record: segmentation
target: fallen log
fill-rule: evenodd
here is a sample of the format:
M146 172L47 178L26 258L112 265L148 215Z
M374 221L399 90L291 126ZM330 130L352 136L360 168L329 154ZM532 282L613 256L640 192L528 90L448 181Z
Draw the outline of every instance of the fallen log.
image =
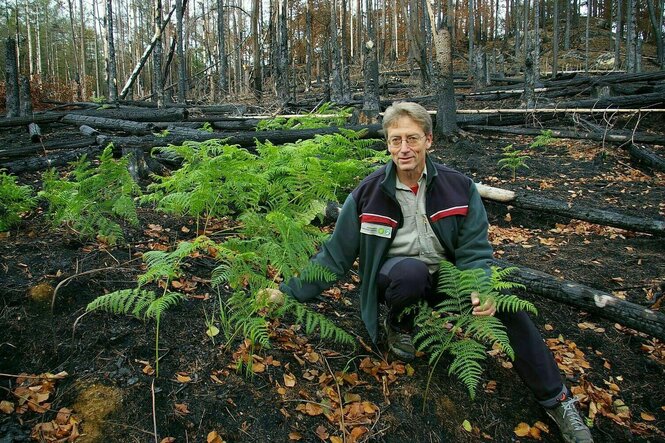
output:
M569 101L558 103L551 107L562 108L584 108L609 109L619 107L624 107L639 106L641 109L649 106L655 107L657 105L665 105L665 93L659 92L653 93L625 96L620 96L588 99Z
M150 133L153 129L154 125L150 123L143 123L125 120L90 116L75 114L67 114L62 118L61 122L78 126L83 125L87 125L99 129L103 129L117 131L123 131L132 134L142 135Z
M646 333L661 340L665 340L665 314L652 310L640 305L623 300L608 293L574 282L559 279L543 272L525 267L519 266L517 272L510 275L509 280L526 285L526 291L532 293L579 308L603 318L616 322L641 332ZM493 260L497 265L503 268L516 265L500 260Z
M183 108L167 108L153 109L130 107L122 107L120 108L96 109L91 109L72 112L70 114L95 117L114 119L128 120L136 122L173 122L186 120L188 115L187 109Z
M101 152L102 148L98 146L88 146L84 148L75 149L65 152L57 152L44 156L31 157L17 160L3 164L2 167L7 169L14 174L43 170L51 167L64 166L78 159L84 154L90 157L95 156Z
M24 157L38 153L63 150L84 148L96 144L95 139L88 137L82 137L69 135L47 140L40 144L21 145L12 147L0 148L0 162L5 161L12 161L9 159Z
M632 141L641 143L665 145L665 136L659 135L626 131L590 132L583 132L552 128L547 128L552 131L552 136L558 138L581 139L593 140L611 142L624 143ZM500 133L522 135L540 135L543 130L538 128L514 127L505 127L474 125L468 125L464 128L469 131Z
M631 143L628 148L628 151L631 157L635 159L639 163L644 164L654 169L665 172L665 159L664 159L652 151L642 146L634 145L636 144Z
M479 194L484 198L503 203L508 203L514 206L572 218L606 226L610 226L632 231L648 233L658 236L665 236L665 221L637 217L589 207L584 205L549 199L530 193L518 192L496 188L481 184L477 184Z
M147 151L159 146L180 145L186 141L203 141L213 139L227 139L228 144L236 144L242 147L254 147L257 139L261 142L270 141L275 144L293 143L299 140L312 138L318 135L330 134L340 132L338 127L328 127L319 129L298 130L260 131L229 133L231 134L210 133L202 131L194 137L188 137L171 134L163 136L146 135L141 137L131 136L126 137L101 135L97 137L97 143L104 146L112 142L119 153L122 147L139 147ZM366 130L362 138L382 138L381 125L375 124L370 126L361 125L345 127L343 128L357 131ZM383 143L379 149L384 149Z
M65 114L57 112L48 112L46 113L38 114L34 114L31 116L16 117L8 118L0 118L0 128L6 128L29 125L31 123L51 123L59 121Z

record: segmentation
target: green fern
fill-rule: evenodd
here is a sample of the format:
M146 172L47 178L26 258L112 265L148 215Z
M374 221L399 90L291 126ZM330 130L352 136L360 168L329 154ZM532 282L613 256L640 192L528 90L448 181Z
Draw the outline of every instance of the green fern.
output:
M429 363L432 367L430 373L426 393L433 373L441 358L448 352L453 358L447 372L458 377L467 388L471 399L475 398L477 388L482 372L480 362L486 358L485 347L482 343L496 345L514 360L514 352L510 344L504 325L494 316L474 316L472 312L471 293L477 293L481 305L488 301L493 301L498 312L514 312L521 310L537 313L534 305L513 295L499 292L516 288L523 288L523 285L505 280L516 268L500 269L493 267L489 276L483 269L460 270L447 261L442 261L439 271L438 292L447 296L433 308L424 303L406 311L416 312L415 323L420 327L414 338L417 349L430 354Z
M141 194L139 187L133 180L127 168L127 159L113 160L112 145L108 145L99 158L99 165L95 167L84 157L73 163L74 168L70 175L70 179L60 179L54 169L43 174L43 189L38 195L49 202L49 212L54 224L68 226L85 238L99 238L112 244L123 239L123 230L117 220L123 220L134 226L138 226L138 218L133 197Z
M314 112L300 116L288 118L280 117L262 120L257 124L257 131L275 130L306 129L316 129L331 126L343 126L352 114L353 108L351 107L337 109L330 103L325 103Z
M295 316L295 324L304 324L305 333L308 335L312 334L318 327L320 337L325 340L330 339L337 343L355 346L355 340L353 336L341 328L337 326L327 317L308 308L303 304L296 300L290 297L286 297L284 304L274 313L281 317L289 313Z
M152 291L141 290L140 288L121 290L104 295L98 297L87 305L86 310L88 312L100 310L116 314L122 314L131 315L140 319L155 318L155 366L156 376L159 376L159 347L160 325L161 317L164 311L173 306L181 302L184 298L182 294L166 291L159 297Z
M540 135L536 136L533 142L529 145L531 149L532 148L547 147L552 141L554 139L552 130L543 130Z
M16 177L7 174L0 169L0 232L6 231L20 222L22 213L28 212L36 206L36 201L29 186L21 186L16 184Z

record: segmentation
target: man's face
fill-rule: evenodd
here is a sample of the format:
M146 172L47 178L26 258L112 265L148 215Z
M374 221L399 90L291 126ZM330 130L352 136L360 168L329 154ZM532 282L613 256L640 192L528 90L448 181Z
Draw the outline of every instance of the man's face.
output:
M387 128L387 138L388 148L398 172L410 174L420 174L424 170L426 153L432 143L432 134L425 134L421 126L408 116L402 116L394 122L391 126Z

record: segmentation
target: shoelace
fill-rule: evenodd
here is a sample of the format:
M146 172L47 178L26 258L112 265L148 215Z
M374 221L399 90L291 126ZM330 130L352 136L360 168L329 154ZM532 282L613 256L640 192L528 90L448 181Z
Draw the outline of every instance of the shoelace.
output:
M572 399L562 403L563 413L564 420L567 415L574 430L580 430L586 428L575 406L577 399Z

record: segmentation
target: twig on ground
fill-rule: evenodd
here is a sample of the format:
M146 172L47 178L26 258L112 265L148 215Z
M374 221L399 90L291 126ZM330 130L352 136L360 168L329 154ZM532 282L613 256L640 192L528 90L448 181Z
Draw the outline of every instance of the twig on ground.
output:
M152 409L153 427L155 443L158 443L157 425L156 412L155 391L154 388L154 380L153 378L151 385L151 391Z
M346 443L346 431L344 419L343 399L339 383L337 379L328 362L326 357L322 355L323 361L324 361L329 372L335 384L338 396L339 401L340 419L340 427L342 434L343 442Z
M51 312L53 313L56 297L59 289L70 282L73 279L85 275L103 271L112 270L118 270L131 271L134 269L128 268L118 267L112 266L114 267L108 267L89 270L88 271L78 272L66 278L59 282L54 291L51 302ZM122 264L125 265L137 260L139 258L134 258Z

